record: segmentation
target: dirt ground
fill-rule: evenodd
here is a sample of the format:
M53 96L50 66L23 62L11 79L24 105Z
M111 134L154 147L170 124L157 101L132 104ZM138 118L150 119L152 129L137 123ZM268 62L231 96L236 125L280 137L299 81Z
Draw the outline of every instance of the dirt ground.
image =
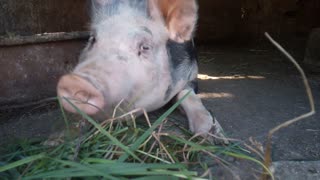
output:
M250 47L223 47L199 47L200 70L200 74L206 75L206 80L199 80L199 84L200 94L207 108L213 111L228 136L240 140L247 141L249 137L253 137L260 142L264 144L268 131L272 128L286 121L309 111L309 107L305 90L300 76L294 66L276 50L270 46ZM39 105L25 108L20 110L19 112L10 110L2 111L0 115L0 144L5 145L8 140L18 137L26 138L45 137L56 130L63 123L60 112L57 106L53 104L44 103ZM297 123L276 133L273 139L273 160L320 160L320 117L319 113L314 116L303 121ZM320 74L312 73L307 73L313 91L317 110L320 111ZM294 47L289 50L300 60L303 58L303 50Z
M200 73L213 77L209 80L201 80L199 84L200 90L204 95L208 94L210 98L203 98L204 102L208 108L212 110L228 135L234 138L246 141L249 137L253 137L263 144L269 130L278 125L288 120L310 111L309 104L304 86L302 82L301 77L295 67L280 53L271 46L266 46L257 48L217 48L201 49L200 54ZM273 160L320 160L320 117L319 113L312 117L297 123L276 133L273 138ZM307 73L312 89L318 113L320 109L320 74L312 73ZM303 49L296 49L291 47L290 51L299 60L303 59Z

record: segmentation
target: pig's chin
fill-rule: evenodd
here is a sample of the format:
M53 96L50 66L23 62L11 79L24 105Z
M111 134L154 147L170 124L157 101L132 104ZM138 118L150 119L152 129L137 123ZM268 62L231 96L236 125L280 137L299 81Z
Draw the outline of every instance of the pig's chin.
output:
M66 110L73 113L79 113L75 106L81 111L85 113L90 115L94 115L104 108L105 104L104 99L105 99L103 95L92 83L85 79L77 75L73 74L69 74L64 76L60 79L57 88L58 96L61 100L63 108Z

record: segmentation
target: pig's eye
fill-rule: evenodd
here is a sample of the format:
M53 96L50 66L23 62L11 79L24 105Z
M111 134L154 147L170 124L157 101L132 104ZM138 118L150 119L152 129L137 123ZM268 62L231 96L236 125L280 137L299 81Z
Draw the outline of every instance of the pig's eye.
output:
M89 43L93 45L96 41L96 40L95 36L90 36L89 41Z
M141 45L141 50L145 51L150 50L150 47L145 45L143 45L142 47Z
M88 41L88 47L87 45L88 49L91 49L96 42L96 40L95 36L90 36L89 40Z
M143 54L149 53L147 52L150 51L152 47L150 45L144 44L140 44L139 49L138 55L141 56Z

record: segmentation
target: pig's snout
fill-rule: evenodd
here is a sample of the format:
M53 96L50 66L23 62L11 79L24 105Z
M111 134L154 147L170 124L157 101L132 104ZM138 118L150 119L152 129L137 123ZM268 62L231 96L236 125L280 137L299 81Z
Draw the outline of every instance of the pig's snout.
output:
M65 98L69 99L72 104L73 104L85 113L91 115L95 114L101 109L105 106L103 94L90 82L87 80L77 75L71 74L69 74L64 76L59 80L57 88L57 93L59 98L61 98L62 106L68 111L73 113L77 113L77 110L68 102L63 98Z

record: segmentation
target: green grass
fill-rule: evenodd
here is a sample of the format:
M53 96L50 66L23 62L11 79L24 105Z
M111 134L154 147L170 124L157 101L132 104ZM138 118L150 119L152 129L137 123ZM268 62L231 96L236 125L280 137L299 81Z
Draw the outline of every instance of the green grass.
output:
M70 178L85 179L191 179L201 179L199 172L190 170L190 164L198 164L205 172L209 166L204 163L199 161L200 157L204 152L213 154L220 158L229 156L250 161L256 163L257 167L267 169L259 160L248 155L248 151L243 149L237 144L231 144L228 146L216 146L209 143L200 138L190 138L193 136L189 132L180 127L183 134L180 136L160 131L167 118L177 107L183 99L174 105L151 125L146 127L146 120L140 119L137 123L132 120L116 120L102 123L98 123L75 107L85 120L93 126L88 132L80 134L77 138L66 137L64 143L54 147L47 146L43 145L39 142L30 142L24 141L18 144L7 147L7 153L0 156L0 179L66 179ZM221 161L227 166L229 165L225 160Z

